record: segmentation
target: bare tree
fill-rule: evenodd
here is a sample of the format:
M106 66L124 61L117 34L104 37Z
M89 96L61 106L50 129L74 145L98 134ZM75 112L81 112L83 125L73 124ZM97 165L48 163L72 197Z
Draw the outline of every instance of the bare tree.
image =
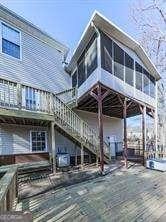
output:
M131 15L133 19L139 30L139 35L138 39L153 62L156 66L158 70L165 79L166 79L166 0L149 0L143 1L141 0L131 7Z
M132 1L131 14L132 18L136 25L139 31L138 39L140 43L144 48L147 53L157 68L163 78L159 81L158 94L158 108L159 114L158 119L159 124L158 126L159 132L158 136L161 143L166 147L166 0L138 0L134 5Z

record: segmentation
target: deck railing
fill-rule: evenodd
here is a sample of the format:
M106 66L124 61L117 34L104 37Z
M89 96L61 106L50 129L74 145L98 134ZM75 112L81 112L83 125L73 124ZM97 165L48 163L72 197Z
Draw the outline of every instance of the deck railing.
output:
M9 211L13 210L13 209L16 203L17 193L17 167L15 166L11 167L9 167L5 169L5 167L1 167L0 170L1 175L0 182L0 215L2 212Z
M66 104L72 104L77 105L77 87L73 87L73 88L65 90L55 94L59 99L60 97L60 101L61 100Z
M13 109L23 110L35 112L44 113L55 116L57 122L59 123L60 127L64 128L73 136L77 137L84 144L90 144L93 151L98 152L99 142L98 133L92 128L74 112L72 110L60 97L63 93L56 94L32 87L28 86L24 84L23 85L18 83L0 79L0 107L4 108ZM73 94L72 98L76 97L76 89L72 90L68 90ZM108 147L104 146L105 151L107 151Z
M157 158L162 159L166 159L166 151L162 150L152 151L154 150L148 150L150 151L145 151L145 155L146 159L153 159Z

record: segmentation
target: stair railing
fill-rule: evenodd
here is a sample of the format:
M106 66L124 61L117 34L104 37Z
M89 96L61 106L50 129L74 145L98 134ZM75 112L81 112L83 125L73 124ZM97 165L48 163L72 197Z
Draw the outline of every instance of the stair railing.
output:
M5 108L24 110L35 112L41 112L46 113L50 115L55 115L61 127L66 127L69 132L74 136L80 139L80 142L84 143L84 145L88 144L91 150L92 150L96 153L100 152L99 151L99 140L98 133L93 129L83 120L74 112L72 110L60 97L69 93L73 99L77 100L77 88L73 88L62 92L57 94L53 94L53 93L22 84L2 79L0 79L0 107ZM70 100L68 96L68 101Z
M78 90L77 92L77 87L73 87L73 88L68 89L55 94L58 98L59 98L66 104L70 104L74 103L75 107L77 104L77 94Z
M54 114L57 119L61 125L65 127L69 130L70 130L71 134L74 134L80 138L84 144L88 143L92 145L91 148L92 150L93 148L96 153L98 148L99 142L99 140L97 132L94 130L83 120L64 103L58 96L54 95L53 97L54 99L54 103L53 101L54 107Z

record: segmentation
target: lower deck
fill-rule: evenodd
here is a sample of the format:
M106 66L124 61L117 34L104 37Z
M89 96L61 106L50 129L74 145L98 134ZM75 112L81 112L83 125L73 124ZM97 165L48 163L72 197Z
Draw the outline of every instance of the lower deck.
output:
M32 211L34 221L101 221L124 221L128 222L137 221L166 221L166 198L165 200L166 192L166 173L148 170L141 166L135 165L128 169L122 168L115 172L104 177L95 179L70 186L66 188L62 188L55 191L51 191L44 194L35 196L21 201L17 206L17 210Z

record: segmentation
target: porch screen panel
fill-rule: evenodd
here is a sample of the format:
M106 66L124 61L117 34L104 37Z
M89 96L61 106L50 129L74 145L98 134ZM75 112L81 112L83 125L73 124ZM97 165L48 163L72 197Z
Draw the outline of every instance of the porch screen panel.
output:
M112 73L112 41L107 35L102 32L101 33L101 66L102 68L110 73Z
M97 43L96 39L95 39L92 44L89 48L87 52L86 53L85 61L86 73L86 78L88 78L93 71L97 68Z
M135 61L135 65L136 77L136 89L140 90L141 92L143 89L143 77L142 70L143 72L142 67L141 65L140 65L136 62Z
M155 78L154 77L150 75L150 96L154 98L155 98Z
M148 95L150 95L150 78L149 80L150 76L149 74L144 68L143 71L143 92Z
M124 51L115 43L113 44L114 48L114 75L118 77L119 79L124 80Z
M76 70L72 76L72 87L76 87L77 85L77 72Z
M78 64L78 86L79 88L86 79L85 68L85 59L83 58Z
M125 82L132 86L133 86L134 80L134 61L126 52L125 55Z

